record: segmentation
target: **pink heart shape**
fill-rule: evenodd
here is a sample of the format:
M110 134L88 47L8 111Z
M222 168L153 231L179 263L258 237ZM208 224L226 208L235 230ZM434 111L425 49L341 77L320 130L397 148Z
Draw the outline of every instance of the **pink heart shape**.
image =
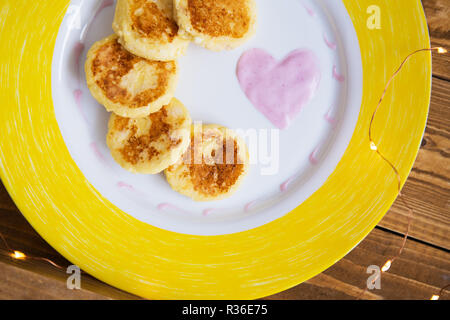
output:
M238 63L237 70L237 76L241 87L252 104L272 122L276 126L281 129L287 128L292 120L313 97L321 78L319 63L315 54L308 50L296 50L290 53L286 58L279 62L264 50L260 49L252 49L245 52L241 57Z

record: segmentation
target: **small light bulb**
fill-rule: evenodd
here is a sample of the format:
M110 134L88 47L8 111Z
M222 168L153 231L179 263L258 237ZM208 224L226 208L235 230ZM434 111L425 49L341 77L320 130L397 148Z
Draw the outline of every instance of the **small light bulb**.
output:
M14 251L14 253L10 254L11 257L15 259L22 260L26 258L26 255L23 253L19 251Z
M443 53L447 53L448 52L445 48L439 47L438 48L438 53L443 54Z
M439 300L440 296L438 295L434 295L429 299L432 300Z
M392 261L390 260L388 260L382 268L381 271L384 272L388 271L390 269Z
M370 141L370 146L371 150L376 151L377 151L377 147L373 141Z

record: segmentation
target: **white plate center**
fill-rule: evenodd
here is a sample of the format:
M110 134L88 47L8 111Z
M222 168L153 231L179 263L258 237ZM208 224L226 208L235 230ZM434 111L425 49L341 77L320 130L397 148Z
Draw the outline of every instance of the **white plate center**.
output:
M53 59L52 85L55 114L65 142L72 157L88 180L103 196L125 212L140 220L160 228L176 232L203 235L216 235L238 232L257 227L281 217L299 205L323 185L338 163L346 149L356 124L361 103L362 87L362 68L358 41L349 16L341 1L332 0L314 1L288 0L258 0L258 25L256 37L234 51L212 52L191 44L186 55L179 60L181 73L176 95L190 111L193 120L223 125L243 133L250 146L252 163L250 172L237 192L229 199L208 203L197 203L172 191L163 174L152 176L130 174L115 163L105 143L109 114L91 96L85 82L84 65L87 51L93 43L113 33L111 26L115 7L114 0L93 1L73 0L59 31ZM295 49L306 49L315 53L320 63L321 80L315 96L293 121L288 129L279 130L251 104L240 87L236 75L237 62L245 50L260 47L280 61Z

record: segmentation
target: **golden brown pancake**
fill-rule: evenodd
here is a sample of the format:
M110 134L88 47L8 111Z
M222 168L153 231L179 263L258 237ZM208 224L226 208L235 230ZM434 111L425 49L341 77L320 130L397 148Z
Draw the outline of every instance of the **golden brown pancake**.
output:
M190 147L179 161L165 170L166 178L173 189L178 192L191 198L196 201L208 201L219 200L231 196L237 189L245 176L248 172L249 162L249 156L245 142L231 130L221 126L215 125L205 125L192 131Z
M254 34L256 27L256 5L254 0L174 0L175 8L175 18L184 35L188 37L198 44L215 51L219 51L225 49L232 49L243 43Z
M153 113L146 117L137 119L125 118L112 114L109 123L109 131L107 137L107 143L113 157L117 163L127 170L134 173L153 174L159 173L178 161L182 155L188 148L190 141L190 135L191 119L187 110L180 101L174 98L169 105L163 107L160 111Z
M179 29L174 19L173 12L173 0L118 0L113 25L113 29L119 37L119 41L126 49L134 54L150 60L156 60L167 61L174 60L185 53L189 43L189 40L181 38L178 34Z
M94 44L89 51L85 67L88 86L94 98L108 110L121 116L133 118L144 117L159 109L170 102L173 97L178 77L178 66L176 61L163 62L147 60L127 52L119 42L115 34Z

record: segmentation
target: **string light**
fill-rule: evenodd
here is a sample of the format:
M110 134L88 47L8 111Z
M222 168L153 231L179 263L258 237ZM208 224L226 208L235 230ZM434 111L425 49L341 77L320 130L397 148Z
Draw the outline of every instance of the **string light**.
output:
M2 233L0 231L0 237L3 241L7 250L11 252L12 251L13 251L10 247L8 243Z
M9 255L11 256L11 257L18 260L23 260L27 257L26 256L25 254L21 252L16 250L17 251L15 251Z
M431 295L433 296L429 299L432 300L439 300L443 293L443 292L449 288L450 288L450 284L447 285L440 290L439 294L435 295Z
M414 212L401 193L401 176L399 171L396 167L379 149L373 138L373 124L377 114L381 106L387 92L394 78L399 74L403 67L409 60L412 57L418 53L428 51L428 52L435 51L441 54L447 53L447 49L440 47L420 49L413 52L404 59L398 68L389 79L385 87L371 118L368 132L369 144L370 149L376 153L379 157L391 167L397 179L397 189L398 195L407 209L408 211L408 220L407 229L404 235L402 243L396 255L391 258L392 259L387 260L381 269L382 272L387 272L391 268L392 264L401 254L404 250L409 233ZM432 300L438 300L440 295L433 295ZM367 290L367 286L358 298L359 299ZM441 293L446 288L444 287Z
M397 185L399 198L401 198L409 213L407 229L404 236L402 244L396 256L386 261L381 270L383 272L387 272L396 258L400 256L405 246L409 233L413 211L403 197L401 190L401 177L399 172L393 163L386 158L375 143L372 136L373 126L374 121L386 94L392 82L412 56L420 52L429 51L436 51L441 54L448 53L447 49L440 47L434 47L432 48L419 49L408 55L403 61L399 67L390 78L387 83L382 94L377 106L374 111L371 118L368 135L369 137L369 145L370 149L378 154L381 158L384 161L391 167L397 178ZM0 233L0 237L3 241L7 249L12 253L8 254L14 259L19 260L32 259L44 261L60 269L66 269L47 258L28 256L21 252L16 250L12 250L2 233ZM440 296L442 295L443 291L450 287L450 284L441 289L438 295L432 295L431 300L439 300ZM367 290L367 286L358 298L359 299ZM379 276L372 280L374 284Z
M12 258L16 260L27 260L25 259L34 260L39 260L44 261L50 264L59 269L64 270L66 269L53 261L49 259L41 257L29 256L22 252L17 250L14 250L8 255ZM5 239L1 233L0 234L6 244L7 243Z
M48 263L59 269L64 270L66 269L53 261L49 259L41 257L29 256L22 252L17 250L14 250L10 247L3 234L0 231L0 237L4 243L6 248L10 252L9 255L12 258L16 260L24 260L28 259L35 260L40 260Z
M387 272L390 268L392 264L392 261L390 260L388 260L381 269L382 272Z
M370 141L370 146L371 150L375 151L379 150L378 149L374 142L372 141Z

